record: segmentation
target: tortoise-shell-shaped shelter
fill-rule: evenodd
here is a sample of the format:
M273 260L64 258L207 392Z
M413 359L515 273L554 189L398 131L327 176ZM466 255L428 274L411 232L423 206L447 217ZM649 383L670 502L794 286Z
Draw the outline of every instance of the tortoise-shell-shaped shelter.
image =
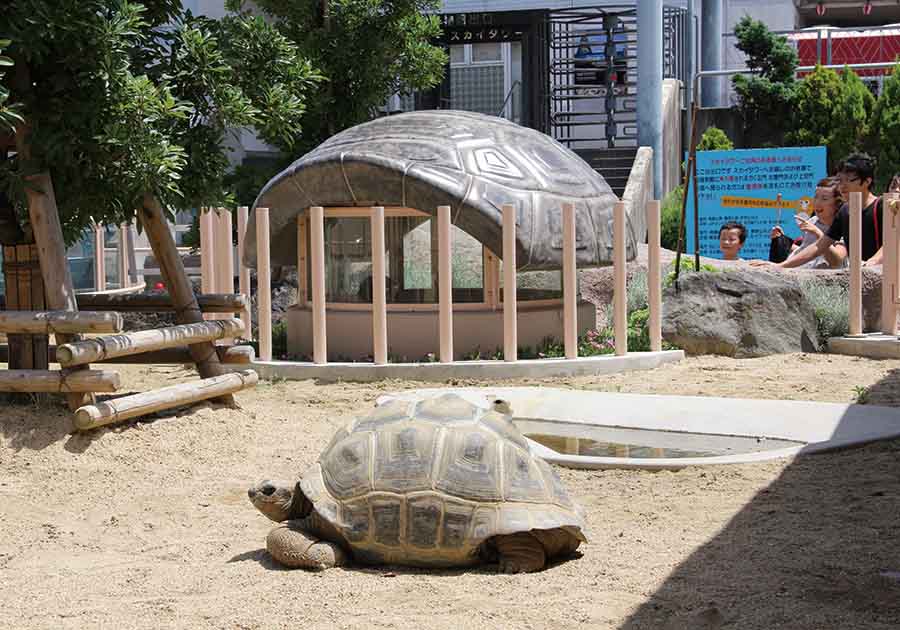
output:
M340 132L286 168L266 184L253 206L270 208L271 257L273 266L294 266L297 261L297 216L312 206L335 207L366 207L377 206L411 208L433 215L439 205L450 205L452 223L494 252L502 251L502 204L511 203L516 206L517 269L524 270L560 270L563 244L561 204L568 202L575 204L577 264L581 268L612 263L612 209L617 199L604 178L573 152L542 133L493 116L452 110L431 110L379 118ZM633 258L637 241L643 242L646 227L642 211L627 217L627 259ZM244 259L247 265L256 266L255 221L250 220Z

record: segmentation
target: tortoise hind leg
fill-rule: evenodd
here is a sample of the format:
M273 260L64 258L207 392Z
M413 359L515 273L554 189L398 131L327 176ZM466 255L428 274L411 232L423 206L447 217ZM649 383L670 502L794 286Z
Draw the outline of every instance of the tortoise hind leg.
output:
M348 564L348 554L337 544L323 540L309 530L307 519L289 521L271 530L266 539L267 549L271 556L279 563L290 568L301 568L313 570L320 570Z
M501 536L494 537L493 542L499 555L499 570L504 573L517 573L538 571L544 568L546 564L547 556L541 541L530 532L520 532Z

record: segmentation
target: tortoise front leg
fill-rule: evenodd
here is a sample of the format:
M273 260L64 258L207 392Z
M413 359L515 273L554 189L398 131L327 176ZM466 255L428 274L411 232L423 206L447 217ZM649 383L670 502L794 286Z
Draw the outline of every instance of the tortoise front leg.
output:
M271 556L279 563L290 568L301 568L313 570L320 570L348 564L349 560L348 554L339 545L319 538L311 527L308 518L289 521L271 530L266 539L267 549Z
M539 571L546 566L546 553L540 540L528 531L494 537L493 541L499 555L499 570L504 573L515 573Z

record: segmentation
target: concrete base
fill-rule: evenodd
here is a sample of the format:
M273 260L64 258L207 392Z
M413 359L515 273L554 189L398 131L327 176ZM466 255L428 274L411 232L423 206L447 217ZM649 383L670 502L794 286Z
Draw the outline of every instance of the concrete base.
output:
M453 392L481 406L487 406L489 400L499 397L510 401L515 422L575 425L689 434L702 442L703 435L756 437L790 441L797 445L749 453L705 457L661 458L597 457L562 454L531 440L532 450L549 462L576 468L619 468L653 470L674 470L688 466L748 463L842 448L879 440L900 437L900 411L894 408L869 405L822 403L795 401L625 394L539 387L410 389L380 397L376 405L394 398L412 400ZM552 432L546 427L541 433Z
M540 378L609 374L627 371L652 369L664 364L679 361L685 357L682 350L632 353L624 356L608 355L575 359L541 359L510 362L485 360L448 363L392 363L384 365L375 365L371 363L330 363L319 365L307 362L267 361L253 361L249 367L257 371L262 379L282 378L292 380L302 380L368 382L386 379L400 379L431 382L442 382L451 379L485 379ZM233 369L247 369L244 364Z
M897 336L880 333L870 333L857 337L848 336L828 338L828 353L851 355L879 359L900 359L900 340Z

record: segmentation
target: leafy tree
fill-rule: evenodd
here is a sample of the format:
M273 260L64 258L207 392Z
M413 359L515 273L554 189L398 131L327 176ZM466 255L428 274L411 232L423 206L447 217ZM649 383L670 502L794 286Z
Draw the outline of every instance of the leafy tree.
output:
M436 11L441 7L438 0L255 0L252 4L275 22L276 26L328 79L303 119L303 135L298 141L299 152L309 150L336 132L373 118L390 95L432 88L441 81L447 56L441 48L429 42L441 33ZM229 0L228 5L231 10L248 12L250 3L240 0Z
M0 70L0 135L14 130L16 124L23 122L23 120L19 114L17 105L7 103L9 96L9 90L2 84L2 78L4 73ZM0 68L7 68L13 65L13 61L8 57L0 55ZM9 47L10 40L0 39L0 52Z
M223 179L229 166L223 140L228 129L253 126L264 140L288 145L300 134L306 99L321 77L291 42L260 17L230 16L218 21L195 17L184 11L179 0L144 0L143 5L124 0L19 0L4 8L3 34L13 40L8 55L16 62L12 72L1 80L15 102L20 103L22 119L16 126L17 157L5 163L0 174L23 220L23 187L29 174L50 173L65 236L71 242L92 222L116 223L132 219L145 194L154 195L168 211L203 204L224 204Z
M790 46L786 38L772 33L764 23L746 16L735 26L734 31L737 41L736 47L746 55L748 67L758 73L751 76L737 75L731 80L739 98L739 109L744 120L745 128L751 129L763 123L769 132L779 134L790 119L791 106L796 88L795 74L798 63L796 51Z
M785 137L789 144L805 146L824 145L828 147L828 172L833 171L837 161L859 147L867 132L867 124L874 105L874 98L856 74L850 68L845 68L842 76L833 70L819 66L801 81L797 90L794 108L793 128Z
M876 189L883 189L890 181L893 175L900 172L900 74L898 70L899 66L895 66L890 75L885 78L880 96L877 100L873 113L871 125L872 135L878 150L878 155L876 175Z
M704 132L697 146L697 151L726 150L734 150L734 144L724 131L719 128L714 126L709 126Z

